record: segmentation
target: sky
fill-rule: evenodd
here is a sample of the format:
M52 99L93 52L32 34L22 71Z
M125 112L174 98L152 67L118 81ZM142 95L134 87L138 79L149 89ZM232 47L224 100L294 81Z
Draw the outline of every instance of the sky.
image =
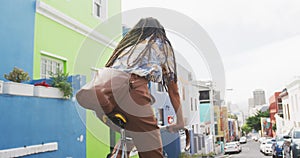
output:
M202 26L216 46L222 59L224 65L226 80L226 88L231 90L226 92L225 99L233 103L231 109L235 109L247 111L248 103L248 98L252 97L252 92L256 89L261 89L265 90L267 101L275 91L280 91L296 76L300 76L300 1L294 0L284 1L286 0L229 0L223 1L209 0L190 0L186 1L174 0L122 0L122 11L126 11L138 8L147 7L154 7L170 9L186 15ZM191 62L192 67L197 64L204 68L201 70L194 69L198 80L208 80L207 67L201 62L195 63ZM187 45L176 43L177 49L187 48ZM195 57L191 55L186 57L188 61L192 61ZM171 36L170 40L179 41L176 37Z

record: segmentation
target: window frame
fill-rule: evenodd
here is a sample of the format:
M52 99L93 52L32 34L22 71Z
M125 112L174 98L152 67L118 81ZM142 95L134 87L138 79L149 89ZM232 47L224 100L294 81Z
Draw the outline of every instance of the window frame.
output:
M45 56L41 56L40 69L40 78L48 78L46 79L50 78L50 76L49 72L51 72L55 73L57 68L60 70L62 70L64 73L64 61L62 60L57 59ZM43 63L44 65L43 61L46 61L45 66L46 67L45 74L43 72ZM50 66L51 66L51 70L47 69L50 67L49 66L48 62L52 62ZM55 65L52 63L55 62Z
M49 76L49 73L47 73L47 71L50 72L47 70L48 66L46 62L46 68L45 73L47 74L43 74L43 60L59 63L61 66L60 65L60 70L62 70L65 74L66 68L66 66L67 58L62 57L51 53L46 52L42 50L39 52L41 53L40 60L40 74L39 72L40 78L47 79L51 76ZM54 72L57 70L53 71L54 65L51 65L51 71ZM57 66L54 67L57 68Z
M108 0L93 0L92 7L92 14L94 17L103 21L107 19L108 15ZM96 10L95 5L98 5L100 9L100 11ZM99 17L98 15L98 11L100 15Z

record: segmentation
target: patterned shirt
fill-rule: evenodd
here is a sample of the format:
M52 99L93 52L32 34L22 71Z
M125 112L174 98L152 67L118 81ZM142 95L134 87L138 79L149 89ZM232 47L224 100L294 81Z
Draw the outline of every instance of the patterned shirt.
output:
M156 39L151 46L151 48L141 57L141 52L145 49L149 41L149 37L147 39L137 45L135 49L131 53L129 47L121 53L117 59L116 59L111 67L128 73L132 73L146 78L150 81L156 82L160 82L163 80L167 82L174 79L174 73L175 67L173 53L171 50L170 46L166 44L162 44L161 39ZM164 53L164 50L168 51L167 53ZM162 47L166 47L165 49Z

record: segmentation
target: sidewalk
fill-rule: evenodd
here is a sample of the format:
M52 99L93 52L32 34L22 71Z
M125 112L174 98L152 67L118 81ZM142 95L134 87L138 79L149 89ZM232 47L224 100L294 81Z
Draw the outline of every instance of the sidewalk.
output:
M223 153L221 154L217 155L213 158L230 158L230 155L225 155Z
M220 153L214 156L214 158L230 158L230 155L224 155L224 152Z
M224 152L221 152L221 146L219 145L215 147L215 151L216 155L213 157L218 158L227 158L231 156L227 155L224 155Z

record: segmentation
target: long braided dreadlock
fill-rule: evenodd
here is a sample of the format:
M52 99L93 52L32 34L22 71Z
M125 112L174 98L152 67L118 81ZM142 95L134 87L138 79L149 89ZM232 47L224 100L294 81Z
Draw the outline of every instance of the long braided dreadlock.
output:
M164 72L168 72L173 75L175 82L177 81L177 77L176 62L174 52L170 42L167 37L165 31L164 27L161 25L157 19L150 17L146 18L142 18L125 36L119 43L114 51L112 55L106 64L106 67L111 67L117 58L122 54L122 56L126 55L126 54L130 53L127 60L127 63L129 67L136 65L143 56L147 55L148 54L150 50L152 45L156 39L160 39L162 42L162 46L166 61L165 60L167 67L162 67ZM129 64L129 59L133 53L137 45L143 41L149 37L150 37L149 41L145 48L141 51L137 58L132 62L132 65ZM172 56L173 63L171 68L167 61L169 55L173 55ZM127 48L131 48L124 54L124 52ZM164 80L164 81L163 85L166 86L164 82L169 82Z

